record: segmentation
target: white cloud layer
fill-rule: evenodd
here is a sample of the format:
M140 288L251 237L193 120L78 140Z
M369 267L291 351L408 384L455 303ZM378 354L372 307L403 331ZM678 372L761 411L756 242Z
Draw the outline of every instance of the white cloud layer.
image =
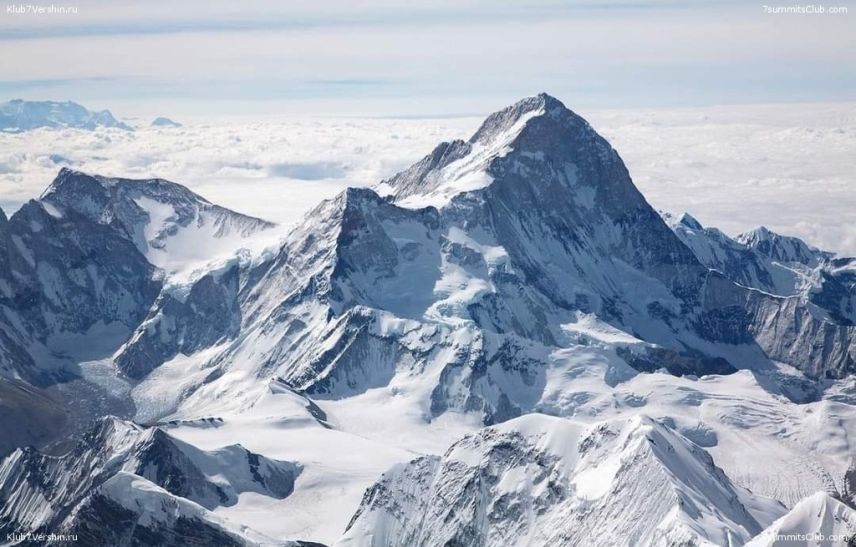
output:
M141 128L133 133L118 131L38 130L17 135L0 134L0 204L9 215L24 201L38 196L63 165L99 174L137 178L157 176L182 183L214 202L281 223L291 223L320 200L332 196L345 187L371 185L419 159L443 139L466 138L477 128L480 118L437 119L327 119L261 123L237 122L167 128ZM655 207L676 212L689 211L707 225L716 226L733 235L759 225L806 239L809 243L844 254L856 255L856 181L852 167L856 151L856 107L851 103L803 105L751 106L635 111L581 112L621 153L638 187Z

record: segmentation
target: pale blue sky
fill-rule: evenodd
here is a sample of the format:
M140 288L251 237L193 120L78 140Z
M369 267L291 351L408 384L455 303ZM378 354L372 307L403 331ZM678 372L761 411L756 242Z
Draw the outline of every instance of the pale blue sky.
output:
M73 99L95 108L109 108L119 115L291 115L296 114L437 115L480 114L541 90L557 95L574 108L608 108L856 100L856 8L851 1L835 2L853 9L846 15L774 15L764 13L762 1L633 1L603 2L539 0L504 2L482 0L389 2L385 0L252 2L219 1L53 2L54 6L77 6L77 14L39 15L0 13L0 98Z

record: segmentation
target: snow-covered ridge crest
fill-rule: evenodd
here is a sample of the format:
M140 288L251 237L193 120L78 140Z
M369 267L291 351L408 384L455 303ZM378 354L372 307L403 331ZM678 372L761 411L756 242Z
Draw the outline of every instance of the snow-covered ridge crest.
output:
M233 251L248 237L275 226L270 222L238 213L214 204L183 186L163 179L122 179L89 174L63 167L56 178L40 197L39 201L48 213L57 218L62 218L64 212L74 212L100 224L113 225L123 231L152 264L170 270L187 268L190 263L209 260L225 251Z
M800 239L795 237L778 234L762 226L752 230L738 235L735 239L739 242L774 260L786 263L800 263L810 267L818 265L821 260L833 258L833 253L825 252L810 246Z
M851 545L856 534L856 510L825 492L819 492L799 502L787 513L747 543L745 547L774 547L790 545Z
M777 296L794 297L813 306L815 313L836 323L851 326L856 324L856 277L853 272L853 266L856 262L853 258L836 257L834 253L814 248L798 238L775 233L763 226L732 238L715 228L706 227L687 213L677 216L665 212L661 215L675 233L693 252L702 264L721 273L733 282Z
M776 502L734 485L705 451L662 424L643 416L586 426L563 419L531 414L479 431L455 443L442 457L428 456L391 469L369 490L338 546L440 545L445 544L491 546L520 545L721 545L742 544L786 511Z
M441 207L458 194L474 191L492 184L491 165L493 161L506 155L515 147L517 139L533 118L545 116L556 118L570 114L574 116L561 102L544 93L524 99L487 117L480 127L468 141L459 140L441 143L427 156L410 168L380 183L376 188L380 194L391 194L399 206L416 208L430 206Z

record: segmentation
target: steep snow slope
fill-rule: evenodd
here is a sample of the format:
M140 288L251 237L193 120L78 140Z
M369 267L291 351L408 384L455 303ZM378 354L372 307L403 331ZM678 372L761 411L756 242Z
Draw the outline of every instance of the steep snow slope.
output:
M856 534L856 510L823 492L819 492L801 501L786 514L746 544L746 547L778 547L812 545L827 547L833 547L839 545L851 545Z
M702 449L650 419L638 417L626 422L607 422L588 428L561 419L529 415L483 430L454 444L442 457L421 458L387 472L377 484L368 490L344 537L336 545L386 546L399 545L674 545L681 544L714 545L742 544L785 510L779 504L734 486Z

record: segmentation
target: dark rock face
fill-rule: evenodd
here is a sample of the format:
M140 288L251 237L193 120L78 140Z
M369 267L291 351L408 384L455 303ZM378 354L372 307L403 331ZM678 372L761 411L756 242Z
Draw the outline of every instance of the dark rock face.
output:
M191 354L196 350L208 347L226 339L231 339L239 333L241 322L241 311L238 305L238 267L229 267L226 271L207 274L194 283L182 300L169 293L161 294L148 316L140 325L115 360L120 369L132 378L141 379L157 366L180 353Z
M3 417L0 421L0 458L5 457L16 447L33 445L40 447L60 437L68 426L67 421L67 413L60 401L47 392L21 381L0 377L0 413Z
M713 374L731 374L737 370L724 359L713 357L708 357L702 354L691 355L679 353L663 348L648 348L644 354L636 354L624 348L618 348L615 352L633 368L642 372L653 372L663 368L675 376Z
M851 327L856 325L856 259L842 259L838 262L840 266L820 271L820 286L809 293L809 300L830 313L833 320L839 324Z
M0 272L0 306L10 311L3 321L11 315L18 321L6 323L0 336L5 342L2 353L8 357L0 364L7 374L14 373L36 383L50 382L50 371L38 366L23 348L36 341L59 355L71 350L83 349L67 341L69 336L83 335L95 327L108 328L119 337L126 336L141 320L159 292L161 283L155 276L155 269L124 234L113 226L94 221L72 210L67 211L60 217L52 215L41 202L31 201L15 213L1 233L0 262L6 266Z
M64 168L39 199L26 204L9 219L0 222L0 307L8 310L0 320L0 374L22 377L31 382L47 384L61 379L58 364L109 356L144 321L154 321L160 310L152 308L162 288L162 275L150 258L150 253L167 252L170 239L183 229L204 230L204 237L247 237L273 224L216 206L182 186L161 179L145 180L116 179L90 175ZM195 286L188 300L178 301L169 295L162 296L162 315L178 315L178 321L196 321L196 330L185 329L175 341L166 340L161 348L150 340L143 340L135 351L157 361L150 365L133 364L135 352L129 351L127 368L139 375L180 351L190 351L233 334L240 321L240 311L235 307L236 279L234 272L204 276ZM35 343L43 349L36 360L31 347Z
M594 300L601 300L601 312L621 320L627 312L620 305L611 309L608 302L628 301L633 297L616 290L612 269L622 263L660 282L681 298L691 299L701 284L705 270L655 213L633 185L626 168L616 152L582 119L551 98L542 98L544 114L530 119L512 143L513 151L491 163L488 171L495 180L483 193L484 220L492 227L514 263L522 271L524 283L534 285L558 306L573 309L580 293L568 291L568 277L577 278L594 291ZM545 269L541 257L552 256L558 267ZM536 108L536 104L520 103L511 109ZM484 126L476 135L486 139L490 130Z

